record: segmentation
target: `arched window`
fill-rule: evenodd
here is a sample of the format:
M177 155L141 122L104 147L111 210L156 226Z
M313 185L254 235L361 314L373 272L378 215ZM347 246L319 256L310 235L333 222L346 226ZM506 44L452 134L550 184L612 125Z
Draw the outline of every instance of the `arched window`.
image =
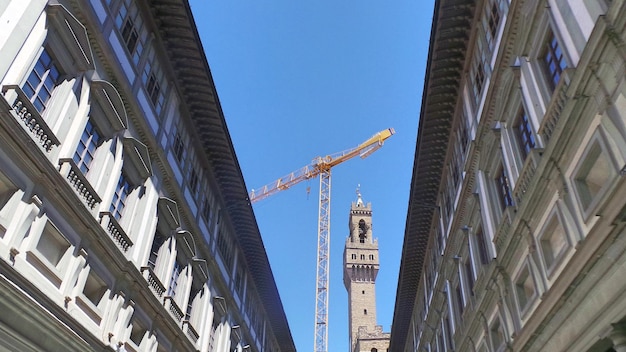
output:
M369 227L362 218L359 222L359 242L361 243L365 243L365 239L367 238L367 233L369 229Z
M372 347L371 352L378 352L377 348L373 348Z

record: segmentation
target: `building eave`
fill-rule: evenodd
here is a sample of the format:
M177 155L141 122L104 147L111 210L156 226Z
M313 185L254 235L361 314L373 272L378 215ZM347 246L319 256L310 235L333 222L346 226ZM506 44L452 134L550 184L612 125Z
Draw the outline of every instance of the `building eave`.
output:
M248 196L243 176L235 152L201 41L188 1L184 0L151 0L150 4L154 14L164 46L175 73L175 81L192 122L195 131L203 148L220 190L225 207L223 211L231 222L253 283L261 299L273 333L282 352L295 351L295 347L282 304L257 223Z
M434 9L421 109L406 223L391 334L390 351L404 351L422 274L433 216L437 211L436 202L452 123L463 77L464 64L476 6L475 1L465 0L437 0Z

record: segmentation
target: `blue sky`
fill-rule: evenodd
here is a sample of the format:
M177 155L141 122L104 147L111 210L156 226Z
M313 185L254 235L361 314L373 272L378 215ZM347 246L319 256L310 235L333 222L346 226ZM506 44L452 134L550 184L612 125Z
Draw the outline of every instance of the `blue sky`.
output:
M412 0L380 1L208 0L190 0L236 152L248 189L257 188L307 164L316 156L332 154L357 145L378 131L392 127L397 131L380 150L363 160L355 158L332 169L329 329L328 342L329 351L348 351L348 301L342 278L342 258L345 239L348 235L348 214L351 202L356 200L355 190L360 183L364 201L373 203L373 236L379 239L380 271L377 281L377 321L388 332L392 321L420 107L431 22L433 1ZM296 346L299 351L312 351L314 339L316 260L319 181L315 178L254 204L254 210Z

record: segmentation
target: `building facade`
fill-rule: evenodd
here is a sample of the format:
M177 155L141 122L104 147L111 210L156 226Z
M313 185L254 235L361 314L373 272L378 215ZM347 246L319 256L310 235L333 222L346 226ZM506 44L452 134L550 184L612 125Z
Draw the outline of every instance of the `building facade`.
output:
M0 0L0 312L0 351L296 351L258 229L191 11L187 0Z
M359 191L357 191L358 197L357 201L352 203L349 216L349 235L346 240L344 251L344 270L343 277L345 286L348 293L350 348L351 352L386 352L389 346L389 333L383 333L382 326L376 325L376 279L379 269L379 261L378 240L373 238L372 223L372 212L371 203L364 204Z
M411 189L390 345L390 351L449 351L494 352L500 351L593 352L626 351L626 201L626 2L618 0L438 0L435 5Z

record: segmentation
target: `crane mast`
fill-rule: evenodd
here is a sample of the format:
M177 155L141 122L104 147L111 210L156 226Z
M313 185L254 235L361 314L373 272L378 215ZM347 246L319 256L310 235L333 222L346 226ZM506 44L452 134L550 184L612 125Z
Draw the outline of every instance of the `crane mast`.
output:
M312 163L284 176L273 182L262 187L255 192L254 188L249 194L249 199L252 204L288 188L302 181L320 176L317 257L316 278L315 331L314 352L328 352L327 344L328 328L329 261L330 243L330 210L331 188L331 168L358 155L362 158L369 156L383 145L384 141L396 132L392 127L376 134L356 147L337 153L323 157L316 157Z

